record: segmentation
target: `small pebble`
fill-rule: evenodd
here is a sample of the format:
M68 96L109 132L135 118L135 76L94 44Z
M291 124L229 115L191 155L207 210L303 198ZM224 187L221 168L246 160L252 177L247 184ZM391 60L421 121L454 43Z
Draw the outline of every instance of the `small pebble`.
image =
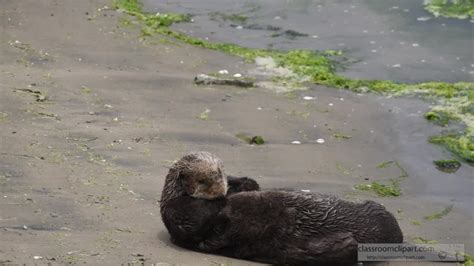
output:
M292 141L292 144L296 144L297 145L302 143L299 141Z
M315 98L311 96L304 96L303 99L306 100L312 100Z
M331 106L335 105L332 103L327 104L330 106Z
M222 70L219 70L218 73L224 75L225 74L229 74L228 70L224 70L226 69Z
M310 190L302 189L301 192L310 193L311 191Z
M242 77L242 74L238 73L237 73L233 75L233 77L238 78Z

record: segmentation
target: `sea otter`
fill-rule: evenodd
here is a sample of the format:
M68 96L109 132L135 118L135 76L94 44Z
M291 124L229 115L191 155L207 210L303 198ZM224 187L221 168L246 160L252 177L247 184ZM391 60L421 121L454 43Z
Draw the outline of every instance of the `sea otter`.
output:
M211 153L205 152L193 152L183 157L171 167L167 176L165 182L161 197L160 208L162 219L171 237L172 242L180 246L192 249L196 248L198 243L204 241L209 235L221 233L222 228L217 222L211 222L222 209L225 205L225 196L234 193L245 191L259 190L259 186L257 182L250 178L246 177L239 178L225 175L223 166L221 160Z
M357 203L346 201L333 196L305 193L281 191L255 191L238 193L227 196L222 209L213 220L221 229L199 244L199 249L206 252L222 254L233 257L275 264L304 265L348 265L357 261L357 243L403 243L403 236L395 217L381 205L372 201Z

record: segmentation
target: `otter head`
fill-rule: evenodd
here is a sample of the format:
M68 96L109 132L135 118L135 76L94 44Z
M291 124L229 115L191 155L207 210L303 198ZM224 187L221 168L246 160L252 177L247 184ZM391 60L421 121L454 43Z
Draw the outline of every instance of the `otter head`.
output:
M185 194L197 198L206 199L210 200L222 197L225 197L228 188L227 185L227 178L224 172L222 161L213 154L206 152L193 152L181 158L173 167L175 169L178 181Z

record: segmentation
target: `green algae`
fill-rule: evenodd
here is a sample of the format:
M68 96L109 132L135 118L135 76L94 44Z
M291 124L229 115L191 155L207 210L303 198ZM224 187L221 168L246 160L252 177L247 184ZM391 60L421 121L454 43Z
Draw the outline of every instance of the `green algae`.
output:
M461 158L471 165L474 165L474 144L473 137L466 136L462 135L450 134L446 134L448 135L434 136L430 137L429 140L430 143L439 144L445 147L454 154Z
M211 111L210 109L207 109L205 110L198 115L197 118L201 119L202 120L209 120L209 115Z
M451 205L445 208L441 211L440 212L436 212L428 216L425 216L424 219L430 221L440 219L449 214L453 208L453 205Z
M8 120L8 114L4 112L0 112L0 122L4 122Z
M251 139L250 143L251 141L250 145L251 144L261 145L265 143L265 142L262 136L255 136Z
M185 22L189 22L191 18L191 15L170 13L159 14L161 13L152 14L144 13L142 8L142 4L137 0L117 0L113 2L115 8L135 17L139 20L143 22L145 26L144 29L146 29L145 32L152 33L151 29L163 27L168 27L175 23Z
M90 87L84 86L82 86L81 89L81 93L88 94L93 92L93 91Z
M438 125L443 126L447 126L451 120L459 120L459 118L450 113L446 111L436 110L432 110L426 113L425 113L424 117L428 120Z
M474 18L474 0L430 0L425 2L425 9L435 15L436 17L441 16L445 17L463 19L469 18Z
M444 146L455 155L471 164L474 160L473 150L469 149L470 145L465 145L466 139L472 144L471 138L474 134L474 116L471 109L474 98L474 83L468 82L447 83L443 82L427 82L415 84L398 83L390 80L372 80L347 78L336 73L336 63L329 57L341 55L340 51L330 50L325 52L302 50L296 50L285 52L274 50L248 48L228 43L215 43L193 37L170 29L169 26L174 23L189 22L191 17L187 15L171 13L161 14L145 13L139 0L115 0L115 7L142 22L141 32L145 36L156 34L162 34L191 45L204 48L223 52L244 58L249 62L254 62L257 57L270 57L274 59L278 66L290 69L296 74L304 77L313 83L335 88L351 90L355 92L371 92L388 95L411 95L415 94L438 101L439 105L425 115L428 120L446 126L450 120L459 120L467 125L466 131L455 139L448 135L433 137L430 142ZM238 17L230 15L229 19L244 21L244 17ZM473 0L463 0L464 4L471 5ZM431 2L432 5L447 1L436 0Z
M422 237L415 237L411 239L414 241L412 242L419 244L436 244L439 243L435 240L426 239Z
M377 165L377 168L382 168L380 169L386 168L396 162L394 161L387 161L383 162Z
M433 161L437 169L443 172L449 173L453 173L457 171L461 166L461 164L458 160L450 159L448 160L439 160Z
M264 145L265 141L263 137L258 135L254 136L249 135L244 133L240 133L236 134L236 137L240 139L248 144Z
M220 12L213 12L208 15L212 18L211 19L215 20L219 19L223 21L229 21L235 23L241 24L245 24L248 19L249 18L245 15L240 13L236 13L228 14Z
M462 255L464 256L464 260L463 265L466 266L473 266L474 264L474 257L472 255L465 253Z
M341 133L335 132L337 133L332 134L331 136L337 139L351 139L352 137L353 136L343 134Z
M401 195L401 190L399 186L399 183L394 180L391 180L391 184L382 184L376 181L373 182L369 184L357 184L355 187L356 189L364 191L372 191L376 193L378 195L384 197L397 197Z
M400 165L398 161L387 161L377 165L377 168L386 168L393 165L400 170L400 174L397 178L393 178L389 179L389 182L381 183L377 181L367 184L358 184L353 187L359 190L366 191L370 191L375 192L378 196L385 197L397 197L401 195L401 191L400 184L404 179L408 177L408 172Z

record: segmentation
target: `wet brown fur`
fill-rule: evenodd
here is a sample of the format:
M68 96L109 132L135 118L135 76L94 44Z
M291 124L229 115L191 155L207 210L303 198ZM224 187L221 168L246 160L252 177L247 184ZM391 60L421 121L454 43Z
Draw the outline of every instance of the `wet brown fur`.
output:
M238 258L258 261L275 264L306 265L346 265L357 262L357 243L403 243L403 236L395 217L381 205L372 201L357 203L342 200L332 196L304 193L277 191L259 191L233 194L226 198L225 206L214 220L224 230L213 235L200 244L200 249L207 252L216 253Z
M229 195L226 196L226 177L220 160L208 153L194 153L185 156L171 168L165 182L161 204L162 217L174 243L187 248L239 258L275 264L306 265L348 265L357 261L357 243L399 243L403 241L403 236L395 217L381 205L372 201L357 203L342 200L332 196L284 191L261 191L239 192L247 190L258 190L258 184L250 178L229 178Z
M184 156L172 166L166 178L161 198L160 207L163 222L171 236L171 240L177 245L192 249L196 248L198 243L205 240L209 235L218 234L222 228L215 225L212 221L219 211L224 207L225 203L224 199L226 195L242 191L259 190L258 183L248 177L241 178L226 176L221 161L215 155L205 152L195 152Z

